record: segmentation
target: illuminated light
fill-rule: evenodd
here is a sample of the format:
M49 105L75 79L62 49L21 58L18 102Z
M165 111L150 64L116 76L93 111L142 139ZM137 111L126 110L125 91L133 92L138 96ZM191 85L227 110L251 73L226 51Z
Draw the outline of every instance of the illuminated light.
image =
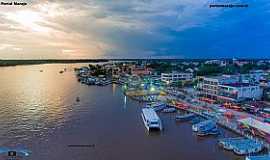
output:
M155 91L155 89L152 85L152 87L150 87L150 91L153 92Z
M124 103L126 106L127 102L127 97L125 95L124 99Z
M127 89L127 85L126 84L122 87L125 89Z

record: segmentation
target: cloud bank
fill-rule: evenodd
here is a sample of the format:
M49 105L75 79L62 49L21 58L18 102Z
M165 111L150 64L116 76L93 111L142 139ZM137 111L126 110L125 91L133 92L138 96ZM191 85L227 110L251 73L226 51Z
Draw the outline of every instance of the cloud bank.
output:
M244 0L228 1L218 0L214 1L202 0L128 0L119 0L115 1L109 0L64 0L32 1L23 1L29 4L26 6L0 6L0 58L88 58L154 58L158 57L187 58L216 58L225 57L269 58L270 40L269 31L270 23L269 19L270 3L266 0L257 1L253 0ZM220 4L228 3L233 4L248 4L249 8L209 8L209 4Z

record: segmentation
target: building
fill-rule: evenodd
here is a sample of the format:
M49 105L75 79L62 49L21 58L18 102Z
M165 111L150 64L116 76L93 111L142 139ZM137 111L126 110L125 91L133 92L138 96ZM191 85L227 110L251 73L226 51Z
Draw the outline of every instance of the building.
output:
M136 67L131 69L131 74L134 75L141 76L146 75L150 75L152 73L152 69L151 68L143 67Z
M263 94L263 90L260 86L259 83L255 83L254 80L252 83L246 79L243 79L242 75L222 75L224 76L208 77L203 77L203 78L202 82L198 84L197 88L198 90L198 96L200 97L209 98L215 100L234 102L238 102L243 100L250 99L260 100L261 99Z
M187 73L181 72L172 72L170 73L161 73L161 81L167 83L167 84L172 83L178 82L179 81L191 81L193 77L193 74L191 73L185 72Z
M238 83L234 83L222 84L218 85L218 93L217 99L223 101L237 102L242 101L248 99L260 100L261 99L263 94L263 90L259 85L259 84L246 83L236 82Z
M205 64L213 64L221 66L226 66L227 64L228 63L224 60L208 60L210 61L206 61Z
M203 77L203 80L199 83L197 87L198 91L198 95L199 97L203 97L212 99L217 100L218 94L219 85L221 84L228 83L234 83L239 81L239 77L237 76L232 76L222 75L224 76L208 77Z

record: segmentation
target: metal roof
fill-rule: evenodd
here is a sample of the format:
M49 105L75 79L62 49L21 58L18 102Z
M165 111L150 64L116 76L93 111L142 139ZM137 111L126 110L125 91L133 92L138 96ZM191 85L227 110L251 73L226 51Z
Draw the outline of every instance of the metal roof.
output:
M238 121L247 125L254 128L259 129L259 130L264 132L268 134L270 134L270 124L257 120L253 118L249 117L250 118L246 118L238 120Z

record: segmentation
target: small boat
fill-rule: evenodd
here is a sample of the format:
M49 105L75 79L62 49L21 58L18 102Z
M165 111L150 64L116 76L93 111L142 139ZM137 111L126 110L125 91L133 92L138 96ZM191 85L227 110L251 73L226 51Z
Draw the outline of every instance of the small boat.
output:
M59 71L60 74L64 73L64 71L60 70L62 71Z
M78 96L76 99L76 102L79 102L80 100L80 98Z
M141 115L143 120L144 124L148 131L154 130L158 130L160 131L162 130L162 126L160 118L158 116L154 110L155 109L149 108L143 108L142 111Z
M216 128L216 123L214 121L210 120L205 120L207 121L203 121L199 123L192 125L192 129L194 132L203 131L210 130L214 128L215 126Z
M214 128L211 130L202 131L198 131L197 135L200 136L214 135L218 135L220 133L218 129L217 128L216 126L215 128Z
M166 108L161 111L164 113L171 113L176 112L176 109L174 108Z
M43 70L40 70L40 72L43 72Z
M192 119L195 115L192 113L188 113L190 114L180 115L176 115L175 120L178 121L187 121Z
M233 150L233 146L228 143L224 143L223 145L224 149L229 150Z
M194 118L190 121L192 125L197 124L203 121L203 119L199 117L196 117Z
M164 109L165 107L166 109L166 104L165 103L157 102L155 103L149 103L145 106L151 108L152 108L156 111L159 111Z

